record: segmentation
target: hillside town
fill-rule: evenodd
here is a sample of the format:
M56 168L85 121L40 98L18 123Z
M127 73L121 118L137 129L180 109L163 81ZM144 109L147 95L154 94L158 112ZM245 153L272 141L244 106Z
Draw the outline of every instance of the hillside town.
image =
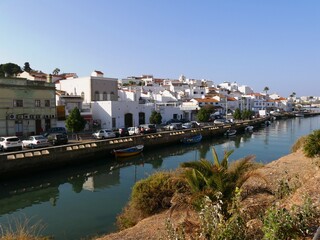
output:
M268 87L258 92L248 86L239 84L235 82L225 82L219 83L204 79L192 79L182 75L178 79L159 78L152 75L130 76L123 79L108 77L101 71L95 70L89 75L84 77L78 77L76 73L66 73L60 74L57 70L50 73L26 69L15 75L0 77L1 106L0 135L7 135L27 136L40 133L52 127L65 127L65 121L71 111L76 107L80 110L82 116L87 122L85 130L90 131L98 128L113 129L136 126L148 123L151 113L155 111L161 114L163 124L172 119L189 121L196 120L197 113L202 107L210 105L214 107L215 111L214 115L228 116L233 114L236 109L253 111L255 116L294 111L301 108L305 105L311 107L319 102L319 97L311 96L299 97L294 93L287 97L274 93L270 94Z

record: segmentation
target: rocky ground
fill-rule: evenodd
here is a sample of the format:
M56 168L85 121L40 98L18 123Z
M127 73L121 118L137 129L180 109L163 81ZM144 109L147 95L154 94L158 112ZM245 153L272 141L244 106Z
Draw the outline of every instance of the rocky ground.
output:
M247 196L242 202L243 209L250 215L252 220L247 223L247 226L251 227L253 232L258 229L259 222L257 216L258 212L262 211L276 202L279 205L290 208L293 205L301 205L306 194L311 198L313 203L320 209L320 181L319 160L305 157L301 151L290 154L268 164L258 170L262 178L252 178L248 180L244 187L244 192ZM186 231L192 231L197 224L197 214L192 211L184 209L177 209L173 211L168 211L152 216L141 221L133 227L117 233L113 233L99 238L99 240L133 240L144 239L148 240L159 239L166 239L166 232L165 221L170 217L171 221L176 224L183 222L190 226ZM288 197L281 201L277 200L274 194L270 194L276 192L281 181L288 183L293 190Z

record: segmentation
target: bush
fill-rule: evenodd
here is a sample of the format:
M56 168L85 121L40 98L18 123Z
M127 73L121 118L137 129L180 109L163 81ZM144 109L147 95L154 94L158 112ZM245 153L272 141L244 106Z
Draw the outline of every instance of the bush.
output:
M146 215L151 215L159 212L170 207L170 200L173 195L177 190L177 189L181 187L181 182L177 181L177 179L173 178L172 173L166 172L158 172L145 179L141 180L135 184L133 188L131 197L131 201L134 206L135 207Z
M300 236L300 237L304 237L312 234L310 230L311 229L319 224L319 214L317 210L312 203L310 198L306 198L302 206L293 206L291 211L284 208L280 209L273 207L267 210L263 220L264 226L263 224L264 239L272 240L291 239L295 239Z
M315 157L319 156L320 152L320 130L315 130L315 131L307 136L305 141L303 149L304 153L307 157Z
M135 225L139 221L144 218L164 210L170 208L171 204L171 199L177 191L182 191L186 189L186 183L182 178L176 177L177 172L158 172L145 179L138 181L133 187L130 202L117 219L117 224L120 229L124 229Z
M307 137L305 136L300 137L296 142L295 142L291 148L291 152L295 152L299 150L299 149L303 149L303 147L305 143Z

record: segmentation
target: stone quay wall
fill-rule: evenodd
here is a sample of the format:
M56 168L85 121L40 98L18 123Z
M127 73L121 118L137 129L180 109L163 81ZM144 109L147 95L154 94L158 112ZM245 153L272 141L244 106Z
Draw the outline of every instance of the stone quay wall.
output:
M30 174L34 172L47 170L49 169L62 167L68 165L76 165L94 159L101 159L101 157L108 157L113 158L112 153L113 149L119 149L137 145L143 144L145 151L152 150L152 148L171 144L180 144L181 139L188 136L201 133L204 139L217 137L222 135L230 128L242 131L247 125L260 125L265 123L269 119L263 118L253 120L238 122L231 125L210 125L196 128L173 131L164 131L151 134L138 135L104 140L86 140L66 145L49 147L38 149L32 149L15 152L11 152L0 154L0 178L9 178L11 177Z

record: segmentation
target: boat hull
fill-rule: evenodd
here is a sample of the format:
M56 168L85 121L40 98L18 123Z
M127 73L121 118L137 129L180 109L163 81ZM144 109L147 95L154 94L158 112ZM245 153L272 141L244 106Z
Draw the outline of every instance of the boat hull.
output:
M193 136L189 137L186 137L181 140L182 143L187 144L191 144L200 142L202 139L202 135L200 134L198 135Z
M134 156L140 154L143 150L144 146L143 145L140 145L136 146L123 149L114 149L113 152L116 157L127 157Z

